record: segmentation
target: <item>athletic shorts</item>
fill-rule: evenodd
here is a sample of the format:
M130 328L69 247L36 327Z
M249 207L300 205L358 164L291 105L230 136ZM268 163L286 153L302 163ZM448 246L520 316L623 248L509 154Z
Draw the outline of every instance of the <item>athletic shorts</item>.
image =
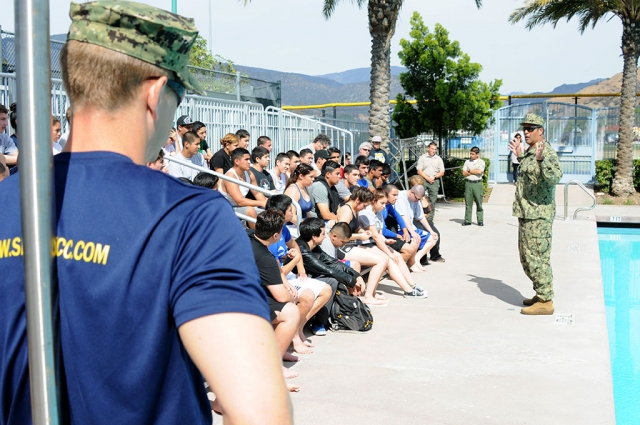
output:
M396 242L388 246L394 249L395 251L400 252L402 248L405 244L405 241L400 238L396 238Z
M346 245L344 246L336 249L336 256L338 260L344 260L348 252L349 252L356 246L354 245Z
M431 235L431 233L427 231L417 228L415 228L415 232L419 235L421 239L419 247L419 249L422 249Z
M293 280L289 280L289 283L295 287L299 293L306 289L311 290L314 294L314 301L318 297L321 291L326 284L323 282L316 279L311 278L307 278L304 280L297 278Z
M279 302L270 297L268 297L268 301L270 314L270 319L272 323L277 317L277 313L281 312L284 307L287 303L285 302Z

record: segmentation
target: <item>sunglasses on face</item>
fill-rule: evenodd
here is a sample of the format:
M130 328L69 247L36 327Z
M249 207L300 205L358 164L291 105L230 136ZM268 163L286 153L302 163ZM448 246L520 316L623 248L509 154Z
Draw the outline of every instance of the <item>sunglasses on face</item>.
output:
M533 131L538 129L542 127L540 126L529 126L527 127L523 127L523 132L533 132Z
M369 152L370 150L371 149L363 148L360 150Z

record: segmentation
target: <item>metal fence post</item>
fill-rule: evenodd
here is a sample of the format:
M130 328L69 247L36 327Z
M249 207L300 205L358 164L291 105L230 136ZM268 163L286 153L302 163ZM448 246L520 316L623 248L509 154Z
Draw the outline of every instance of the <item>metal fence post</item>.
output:
M241 78L240 73L239 71L236 71L236 99L237 101L241 101L240 88L240 82Z
M54 201L52 186L52 152L50 146L51 91L49 25L49 2L45 0L15 0L16 22L18 103L21 111L20 144L20 173L22 230L23 240L29 365L31 392L32 420L34 424L58 424L60 420L60 411L56 371L58 367L56 356L57 330L53 320L54 305L57 301L57 283L53 276L55 268L52 254Z
M0 72L4 72L4 65L3 48L2 38L3 30L2 32L2 27L0 24Z

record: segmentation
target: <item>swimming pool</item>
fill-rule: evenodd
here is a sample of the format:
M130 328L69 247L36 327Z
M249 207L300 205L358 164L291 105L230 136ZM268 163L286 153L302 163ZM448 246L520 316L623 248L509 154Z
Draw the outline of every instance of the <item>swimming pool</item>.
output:
M598 234L601 261L612 371L616 420L617 425L633 425L640 424L640 229L616 228L605 228L599 227Z

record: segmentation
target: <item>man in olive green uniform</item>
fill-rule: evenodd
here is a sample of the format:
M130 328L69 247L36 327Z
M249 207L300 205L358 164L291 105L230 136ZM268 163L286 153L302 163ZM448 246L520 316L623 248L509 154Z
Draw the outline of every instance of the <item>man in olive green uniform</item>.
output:
M536 294L533 298L524 300L523 304L528 307L522 309L521 313L527 315L553 315L553 279L550 261L550 256L552 241L552 225L555 214L555 185L560 181L562 174L557 154L544 139L544 121L540 116L528 113L521 124L528 147L524 152L521 147L513 142L509 144L509 149L517 156L520 163L515 200L513 206L513 215L519 218L519 232L518 243L521 263L525 273L532 281Z
M483 208L482 204L483 198L483 191L482 178L485 168L485 161L479 158L479 147L472 147L470 153L470 159L466 161L462 169L462 173L465 177L465 218L462 225L467 226L471 224L472 212L474 201L476 205L477 221L478 226L484 226L483 219Z
M418 174L426 180L425 189L428 193L428 197L433 207L431 215L431 220L435 219L436 205L440 185L439 179L444 175L444 164L442 158L437 155L437 146L435 142L431 142L426 153L419 158L416 168Z

